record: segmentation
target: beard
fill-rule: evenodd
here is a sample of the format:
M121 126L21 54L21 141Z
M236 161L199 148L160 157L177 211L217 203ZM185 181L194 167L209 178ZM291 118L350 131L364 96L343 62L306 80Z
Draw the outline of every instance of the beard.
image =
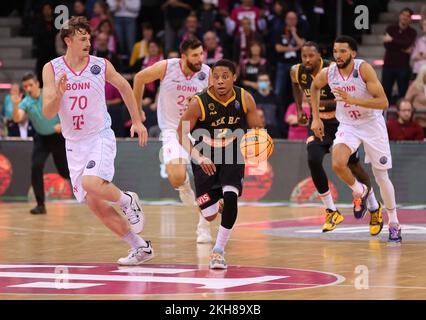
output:
M187 61L187 65L189 69L193 72L199 72L201 70L202 66L202 64L201 63L196 65L197 64L192 64L191 62Z
M344 61L342 64L338 64L336 61L336 64L339 69L343 69L347 67L350 63L352 60L352 56L351 56L347 59L349 60Z

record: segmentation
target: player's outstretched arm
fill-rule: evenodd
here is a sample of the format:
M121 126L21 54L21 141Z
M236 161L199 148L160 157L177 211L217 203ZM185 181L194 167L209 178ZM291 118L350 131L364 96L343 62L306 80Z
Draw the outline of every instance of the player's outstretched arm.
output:
M343 101L347 103L352 105L356 105L367 108L373 109L377 109L382 110L388 108L389 104L387 97L374 69L370 64L365 62L360 65L360 75L366 84L368 92L374 97L371 99L363 99L355 98L343 90L337 89L333 91L336 97L336 101Z
M311 99L312 117L313 121L312 122L311 129L318 138L322 141L324 136L324 126L322 121L319 116L320 94L320 90L328 84L327 74L328 72L328 67L321 70L312 83L310 91L311 91Z
M133 87L133 93L136 99L137 105L140 110L142 109L142 99L144 91L145 84L155 81L159 79L163 79L166 71L167 65L167 60L162 60L149 67L144 69L140 71L134 76Z
M46 63L43 68L42 72L43 84L43 106L42 110L43 114L47 119L51 119L57 115L59 111L60 107L60 103L64 93L66 89L67 81L67 77L65 73L60 75L59 79L56 83L55 80L53 69L50 63Z
M143 112L140 110L138 110L137 104L130 85L127 80L123 77L117 72L112 64L107 60L105 60L107 65L106 70L106 80L118 89L129 111L131 117L132 123L131 130L130 128L131 137L134 137L135 132L138 136L139 140L139 145L142 146L146 145L148 137L147 131L145 127L142 123L141 112L143 118L145 117Z
M193 146L188 136L193 128L194 128L198 120L202 118L202 114L201 107L197 98L193 97L190 101L187 109L183 114L180 120L177 132L179 142L188 153L195 162L200 165L204 172L209 175L214 175L216 168L214 164L211 160L204 156L195 148Z
M244 93L242 99L243 99L246 106L247 112L246 116L247 118L247 123L250 128L261 128L263 127L261 118L257 112L256 103L252 95L248 92L244 90Z

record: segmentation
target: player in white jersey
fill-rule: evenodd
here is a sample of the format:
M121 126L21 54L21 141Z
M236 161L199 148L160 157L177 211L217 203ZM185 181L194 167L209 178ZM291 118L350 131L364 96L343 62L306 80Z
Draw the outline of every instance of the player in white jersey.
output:
M66 141L66 152L74 194L79 202L85 202L103 224L129 244L131 248L128 256L117 260L120 265L137 265L153 258L153 251L150 241L146 241L138 235L143 229L144 217L137 193L121 191L111 182L114 174L114 161L116 153L116 143L114 134L110 127L112 123L107 111L105 99L105 81L109 82L119 90L129 110L132 120L131 135L138 134L140 146L146 145L147 132L142 123L130 85L114 68L109 61L89 55L90 43L90 25L85 17L72 17L63 27L60 32L61 37L67 47L66 54L47 63L43 69L43 112L47 119L59 114L63 134ZM120 206L128 220L127 222L109 203L115 204Z
M397 218L394 186L388 177L388 171L392 166L392 161L387 130L382 112L388 107L388 101L382 86L377 77L376 73L370 64L360 59L355 59L357 50L357 43L353 38L346 36L340 36L335 40L333 53L336 63L322 70L312 83L311 90L311 99L313 114L313 122L311 127L317 137L322 139L324 135L324 126L319 116L319 101L321 88L328 84L336 97L336 114L339 124L333 146L332 159L332 167L336 174L353 190L354 200L354 216L359 219L363 217L367 210L366 202L369 195L369 188L355 179L348 167L348 159L358 148L362 142L366 154L365 162L371 162L373 174L378 185L389 217L389 242L401 242L401 229ZM383 219L379 209L370 221L370 229L381 229L383 225Z
M158 107L157 112L158 122L161 132L163 162L166 166L166 170L170 184L179 191L181 201L188 206L195 206L195 196L190 184L187 168L190 158L188 154L182 147L178 141L176 132L180 119L192 96L206 88L209 84L210 68L203 63L203 49L202 44L197 38L190 38L182 42L180 47L181 57L159 61L152 66L142 70L135 75L133 88L137 103L141 107L144 88L145 84L161 79L158 97ZM204 243L212 241L209 224L200 213L197 231L197 243Z

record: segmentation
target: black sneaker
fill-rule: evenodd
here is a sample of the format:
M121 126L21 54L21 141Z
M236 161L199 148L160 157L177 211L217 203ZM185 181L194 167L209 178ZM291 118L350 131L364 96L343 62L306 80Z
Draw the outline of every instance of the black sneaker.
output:
M367 211L367 199L369 195L371 189L372 188L368 187L365 195L363 196L359 194L353 193L353 213L355 218L358 219L362 219L365 215Z
M47 213L45 205L38 205L29 211L31 212L29 213L34 214L45 214Z

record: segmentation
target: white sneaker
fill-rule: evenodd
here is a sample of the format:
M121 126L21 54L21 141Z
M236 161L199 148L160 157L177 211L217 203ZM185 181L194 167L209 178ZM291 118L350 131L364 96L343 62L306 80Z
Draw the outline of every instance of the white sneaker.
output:
M202 223L199 223L197 227L196 233L197 237L197 243L208 243L213 242L213 238L212 238L210 230L210 226L208 222L206 220L206 224Z
M131 230L136 233L138 234L138 233L142 232L144 225L144 213L142 209L138 195L134 192L126 191L125 194L131 197L131 202L130 207L122 207L123 212L127 218L129 222Z
M188 189L187 187L185 188L181 187L177 190L179 190L179 195L180 199L185 206L195 206L196 204L195 199L195 195L193 191L190 187Z
M133 249L129 250L129 255L126 257L121 258L117 261L119 265L132 266L139 265L147 261L151 260L154 256L154 252L150 241L146 241L147 243L147 247L140 247L136 249Z

